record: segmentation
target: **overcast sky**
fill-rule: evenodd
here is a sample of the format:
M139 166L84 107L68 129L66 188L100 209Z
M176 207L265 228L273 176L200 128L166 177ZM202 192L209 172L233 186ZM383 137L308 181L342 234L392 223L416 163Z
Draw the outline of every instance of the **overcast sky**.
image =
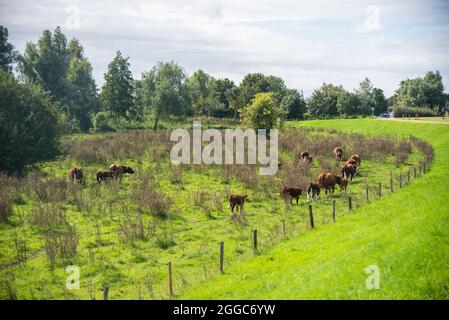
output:
M134 77L140 78L142 72L149 69L158 61L174 60L184 67L189 75L200 68L216 77L227 77L238 83L248 72L260 72L282 77L288 86L301 90L308 96L324 82L340 84L349 90L355 89L364 77L370 78L374 85L383 89L388 97L392 94L402 79L420 76L429 70L440 70L447 90L449 82L449 3L445 1L400 1L372 1L348 0L344 1L252 0L177 0L121 1L57 1L53 0L25 1L20 0L10 1L0 0L0 23L9 29L11 41L21 53L27 40L35 43L44 28L52 30L59 25L67 36L79 38L92 65L97 83L101 87L107 66L118 49L129 58Z

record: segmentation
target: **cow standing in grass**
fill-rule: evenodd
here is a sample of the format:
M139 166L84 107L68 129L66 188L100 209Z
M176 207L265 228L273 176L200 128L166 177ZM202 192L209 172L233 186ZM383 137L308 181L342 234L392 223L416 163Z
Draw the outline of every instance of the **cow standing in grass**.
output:
M117 178L121 181L124 174L128 173L129 174L134 174L135 172L132 168L127 166L115 164L113 164L109 167L109 171L113 172L115 175L116 180Z
M302 193L302 189L297 187L284 187L281 192L281 194L284 198L286 205L289 201L291 205L292 204L292 200L295 199L297 204L299 204L299 198Z
M335 159L340 162L342 158L343 154L343 149L340 147L336 147L333 151Z
M340 172L341 176L350 182L352 182L352 180L355 176L358 171L358 166L354 164L344 164L342 167Z
M318 200L319 199L320 191L321 189L319 184L315 183L310 183L307 188L307 202L309 202L314 199Z
M334 194L335 189L335 185L339 185L340 186L342 182L342 177L334 174L328 173L323 173L318 176L317 181L317 182L320 186L325 188L325 192L327 196L328 192L332 195Z
M81 168L75 167L73 168L71 168L68 173L69 179L73 182L78 181L76 182L82 183L83 179L83 171Z
M361 157L359 155L355 154L351 156L350 159L351 160L359 167L361 163Z
M243 208L245 200L247 197L247 195L230 195L229 200L231 212L231 218L233 218L234 214L234 209L236 209L236 212L240 214L241 215L243 215Z
M115 172L109 170L106 170L102 171L98 171L96 174L96 179L98 183L101 183L103 181L110 181L116 179L117 176Z

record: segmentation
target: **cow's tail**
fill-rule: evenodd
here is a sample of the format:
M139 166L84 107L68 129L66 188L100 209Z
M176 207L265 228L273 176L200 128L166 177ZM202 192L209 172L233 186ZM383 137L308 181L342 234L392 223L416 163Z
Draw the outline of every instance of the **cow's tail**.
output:
M97 182L100 183L101 183L101 180L100 175L98 172L96 175Z

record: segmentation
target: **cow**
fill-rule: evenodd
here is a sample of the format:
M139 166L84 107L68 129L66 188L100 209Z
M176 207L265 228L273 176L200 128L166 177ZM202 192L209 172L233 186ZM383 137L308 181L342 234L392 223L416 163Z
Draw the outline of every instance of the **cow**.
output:
M73 182L78 181L76 182L82 183L83 179L83 172L81 168L75 167L73 168L71 168L68 173L69 179Z
M123 175L127 173L130 174L134 174L135 172L132 168L127 166L115 164L113 164L109 167L109 171L111 171L115 173L116 177L115 176L116 180L118 177L121 182Z
M344 192L343 191L346 193L347 187L349 182L348 181L346 178L342 178L341 181L340 188L340 192Z
M325 192L327 196L328 192L332 195L334 194L336 184L341 185L342 181L342 180L341 176L329 173L323 173L318 176L317 181L317 182L320 186L325 188Z
M307 188L307 202L314 199L314 197L317 201L319 199L320 191L320 185L316 183L310 183Z
M113 180L117 178L117 174L114 172L110 170L106 170L102 171L98 171L96 174L96 178L99 184L102 180L103 181Z
M350 158L351 159L346 160L343 165L343 167L346 166L355 165L353 166L358 166L357 163L358 162L354 159Z
M361 162L361 157L359 155L355 154L354 154L349 158L354 161L357 166L360 166Z
M292 204L292 200L295 199L297 204L299 204L299 198L302 193L302 189L297 187L284 187L281 192L281 194L284 198L286 204L287 203L289 199L290 204Z
M304 158L303 161L310 164L312 162L313 158L310 156L308 156Z
M352 182L352 180L355 176L358 171L358 166L353 164L344 164L341 169L340 173L342 177L350 182Z
M303 151L300 155L302 160L305 162L310 156L308 152L309 151Z
M234 215L234 208L236 208L236 212L240 214L241 216L243 213L243 208L245 200L247 197L247 195L230 195L229 200L231 212L231 219Z
M333 151L335 159L338 161L341 161L343 153L343 149L340 147L336 147Z

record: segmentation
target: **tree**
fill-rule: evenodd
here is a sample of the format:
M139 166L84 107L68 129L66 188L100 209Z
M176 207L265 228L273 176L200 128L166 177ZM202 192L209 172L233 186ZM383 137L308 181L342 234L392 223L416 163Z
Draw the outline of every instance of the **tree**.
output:
M186 75L184 69L174 62L164 63L160 62L149 72L142 74L142 99L147 110L150 110L154 116L154 129L158 128L159 121L170 116L181 116L190 113L190 99L188 89L186 83Z
M281 102L280 106L286 113L288 119L302 119L303 115L306 111L306 104L304 98L297 90L293 89L289 89L284 97Z
M17 53L14 49L14 46L10 43L8 42L8 38L9 34L7 28L1 25L0 26L0 67L5 71L11 72L12 70L12 66L15 61L17 57Z
M214 108L211 113L212 116L219 117L229 117L236 114L237 110L235 107L235 102L239 94L238 89L234 82L226 78L224 79L218 79L213 82L211 89L211 98L215 103Z
M105 82L101 90L100 97L103 109L103 110L111 112L121 117L130 118L131 116L130 112L132 109L134 101L133 94L133 81L132 74L130 70L129 58L124 58L119 50L117 51L116 56L108 66L108 69L104 76Z
M58 113L49 96L43 92L40 88L32 84L27 83L23 84L18 82L11 73L0 70L0 171L4 171L10 174L15 173L22 174L26 166L39 161L49 160L57 154L58 150L58 145L57 141L58 133Z
M348 91L344 90L344 91L340 92L337 98L337 111L340 116L350 116L357 115L358 113L358 108L360 104L360 102L357 95Z
M243 79L239 87L240 91L240 96L237 103L239 108L243 108L247 106L255 96L258 93L262 93L273 92L273 98L277 99L277 103L281 102L285 94L287 89L284 82L281 78L273 76L266 76L260 73L248 73Z
M215 79L211 76L200 69L192 74L186 81L187 86L191 98L192 108L193 113L199 115L210 115L212 109L215 102L211 100L211 95L212 87L215 81Z
M399 88L395 92L394 98L396 106L404 108L418 107L423 108L436 108L441 112L445 107L447 100L447 98L444 92L444 86L439 71L433 72L429 70L423 78L419 77L412 79L408 79L401 81Z
M307 101L307 108L309 113L314 115L317 117L333 117L338 115L337 102L340 94L345 91L342 86L336 86L329 84L324 83L319 89L314 90L311 96Z
M372 99L374 103L374 113L375 115L379 115L385 112L387 112L388 108L388 103L387 99L386 99L382 89L378 88L373 88L372 95Z
M71 57L71 59L67 73L67 77L69 89L69 95L68 97L70 106L68 109L71 118L75 118L79 124L79 128L83 131L87 131L92 125L91 120L91 115L99 109L99 104L96 84L93 78L91 65L87 58L85 58L83 48L75 38L69 42L69 50Z
M278 119L284 116L285 114L284 110L277 106L276 101L273 93L258 93L247 107L241 110L241 117L243 121L246 125L250 126L256 130L261 129L270 129L274 127L277 123Z

